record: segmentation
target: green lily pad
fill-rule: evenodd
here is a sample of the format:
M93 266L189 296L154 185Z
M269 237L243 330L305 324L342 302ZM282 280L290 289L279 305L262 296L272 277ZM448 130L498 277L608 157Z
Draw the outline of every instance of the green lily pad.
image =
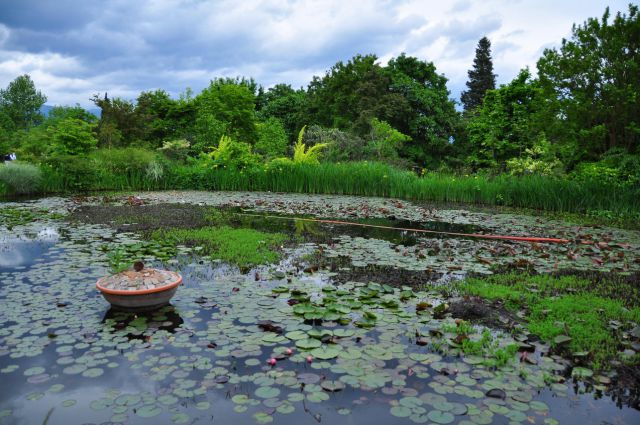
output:
M325 380L319 385L325 390L331 392L335 392L343 390L345 387L344 383L337 381L329 380Z
M317 339L311 338L308 338L304 339L296 340L296 346L301 349L308 350L320 347L323 344Z
M453 422L455 418L453 414L437 410L431 410L427 415L430 420L438 424L449 424Z
M390 412L393 416L402 418L407 417L408 417L412 414L412 410L409 408L404 406L398 405L400 406L395 406L391 407Z
M136 415L145 418L151 418L157 416L161 413L162 413L162 408L158 406L154 405L145 405L135 410Z
M339 355L341 350L339 347L331 345L326 345L321 347L313 349L310 353L313 356L318 359L325 360L333 359Z
M574 367L571 373L573 377L580 378L589 378L593 376L593 371L590 369L582 367Z
M257 397L266 399L270 398L274 398L278 396L280 394L280 390L274 387L264 386L257 389L256 388L255 394Z

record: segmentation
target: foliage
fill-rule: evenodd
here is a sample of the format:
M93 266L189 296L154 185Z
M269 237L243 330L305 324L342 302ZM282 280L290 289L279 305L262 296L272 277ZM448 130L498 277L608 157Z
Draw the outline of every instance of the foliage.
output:
M173 160L179 161L183 161L187 158L191 145L187 140L183 139L176 139L178 140L165 141L161 147L157 149L157 150L165 155L169 158Z
M115 174L134 174L145 173L149 165L158 160L158 155L154 152L148 150L136 148L123 148L119 149L100 149L95 151L88 159L96 161L98 169L108 171Z
M372 117L388 119L389 115L395 113L396 104L404 101L401 97L389 91L391 81L389 76L380 65L376 64L377 57L373 55L356 55L345 64L341 61L335 64L326 74L323 78L314 77L308 88L308 111L311 121L322 126L353 130L358 134L363 134L367 131L369 122Z
M39 168L32 164L16 162L11 162L4 164L0 164L0 182L6 186L13 193L20 195L39 193L42 183L42 174Z
M273 233L267 233L245 228L235 229L225 226L219 227L206 227L195 229L170 229L153 231L151 237L155 240L173 244L186 244L204 247L204 253L214 258L219 259L244 267L275 262L279 257L278 248L286 238L285 234Z
M605 282L598 285L586 279L577 278L573 276L555 277L547 275L534 276L509 274L492 276L484 279L467 279L456 287L464 294L473 295L492 300L502 300L508 308L515 311L524 308L528 310L527 318L529 330L555 346L554 338L559 335L568 335L571 339L568 346L572 352L588 352L596 369L607 367L608 361L616 356L621 342L620 336L609 327L610 321L618 321L623 324L640 319L640 309L636 306L630 309L625 308L625 303L637 299L636 293L619 293L612 298L611 287Z
M459 125L459 115L456 111L454 101L449 98L449 92L446 85L447 79L441 74L437 74L435 65L431 62L420 61L419 59L402 54L396 58L390 60L387 69L391 76L392 83L390 87L391 92L402 97L402 103L398 103L393 117L378 116L378 118L385 120L400 132L411 137L411 143L405 143L400 155L419 165L434 165L450 154L451 143Z
M512 82L495 90L490 90L486 93L482 106L476 109L476 113L470 120L468 124L470 152L467 162L475 167L482 166L498 167L508 159L522 156L528 148L533 148L534 141L541 140L541 135L535 117L542 107L541 90L532 80L529 70L522 70Z
M339 162L358 161L370 159L367 144L365 139L352 133L347 132L334 128L326 128L316 125L311 125L305 131L303 140L307 145L326 144L327 146L323 153L323 159L330 162Z
M513 158L506 161L506 166L509 173L513 175L536 174L548 176L557 175L562 172L562 164L552 152L550 143L542 136L531 148L525 148L525 155L518 158Z
M213 159L213 166L218 167L242 170L248 168L252 168L258 165L259 161L259 156L252 153L251 144L235 141L229 136L221 136L218 146L208 155L208 158Z
M87 153L96 148L97 144L97 140L94 135L93 130L95 126L81 119L71 117L67 117L59 120L54 124L47 128L53 144L53 149L55 153L65 155L77 155Z
M120 98L116 98L110 99L106 93L103 99L97 94L93 96L92 100L101 110L101 116L97 130L98 136L98 142L100 147L126 147L140 140L142 136L140 116L136 113L134 104L127 100Z
M207 122L212 121L216 123L215 128L224 129L224 134L231 136L240 142L249 143L254 143L257 139L255 120L255 95L245 81L239 81L220 79L215 79L194 99L197 106L197 117L201 119L205 115ZM223 134L218 134L217 137Z
M255 152L267 158L272 158L285 155L288 147L288 141L286 132L280 120L276 118L270 117L263 122L257 123L257 128L258 138L255 144Z
M392 161L398 158L398 153L404 143L411 140L411 138L395 129L386 122L373 118L371 121L371 129L369 139L369 146L375 156L375 159L382 162Z
M6 89L0 90L0 111L8 117L12 122L16 129L26 129L38 124L42 121L42 117L40 109L47 99L35 86L29 75L24 74L11 81Z
M619 13L610 21L611 16L608 7L601 19L591 18L581 25L573 27L571 38L563 40L560 49L547 49L537 64L540 83L554 116L560 117L559 122L553 126L549 137L563 143L569 143L572 161L595 160L605 152L614 147L622 148L631 153L637 152L640 140L640 81L637 77L640 73L640 62L638 58L638 30L640 15L637 5L630 4L628 14Z
M461 97L461 101L465 111L472 111L481 105L485 94L489 90L495 89L495 80L496 76L493 72L493 65L491 55L491 43L487 37L484 37L479 40L473 64L473 69L468 71L467 91L462 92Z
M293 158L293 162L296 164L319 164L319 157L321 150L325 148L328 145L321 143L307 148L303 141L304 134L306 126L304 126L299 133L297 142L294 147Z
M269 88L264 95L262 107L257 114L263 119L270 118L276 118L281 122L285 129L288 139L291 140L306 121L307 98L307 94L303 89L295 90L289 85L283 84L278 84L273 87Z
M44 126L48 126L61 120L68 118L73 118L81 120L91 124L98 122L98 117L84 109L80 105L76 104L75 106L54 106L49 111L45 121L43 123Z
M575 169L571 174L572 178L578 181L585 181L598 180L613 185L619 185L633 187L638 187L640 184L640 155L629 155L624 150L618 149L612 149L604 155L602 160L598 162L584 162L577 165Z
M176 111L178 106L178 102L170 98L169 94L163 90L141 92L136 101L135 113L141 126L141 139L149 143L151 147L159 148L163 143L166 140L176 136L176 131L179 127L176 118Z

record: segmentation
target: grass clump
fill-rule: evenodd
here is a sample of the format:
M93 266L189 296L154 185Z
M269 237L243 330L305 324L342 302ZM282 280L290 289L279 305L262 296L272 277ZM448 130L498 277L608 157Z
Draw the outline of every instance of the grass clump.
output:
M624 331L640 321L640 307L638 307L637 288L621 289L614 291L608 288L605 280L597 282L572 276L557 277L546 275L532 276L528 275L508 274L493 276L481 279L471 278L457 284L457 289L461 294L481 297L485 299L502 301L507 309L514 311L523 310L526 315L528 330L548 342L556 349L568 349L570 353L588 353L588 358L595 369L606 368L609 360L614 359L620 351ZM570 338L564 347L554 339L563 334ZM637 363L640 359L636 356L631 361Z
M8 188L10 192L19 195L25 195L39 192L42 184L42 173L38 167L34 165L25 163L15 163L12 162L0 165L0 182Z
M220 227L206 227L195 229L177 229L157 230L151 233L151 238L165 243L182 244L189 246L202 246L204 254L208 254L213 258L220 259L227 262L232 263L244 268L260 264L276 262L280 257L278 250L279 246L286 240L287 236L279 233L266 233L251 229L236 229L226 226Z

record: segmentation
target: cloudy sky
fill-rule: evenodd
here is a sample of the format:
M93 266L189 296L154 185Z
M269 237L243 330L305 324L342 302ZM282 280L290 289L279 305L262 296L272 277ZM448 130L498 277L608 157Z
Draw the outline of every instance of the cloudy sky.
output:
M628 0L285 0L122 0L104 1L82 0L0 0L0 87L4 87L17 76L27 72L48 98L48 104L80 104L89 108L91 94L108 91L110 95L133 99L143 90L162 88L176 96L190 86L197 94L213 78L223 76L250 76L266 87L283 82L295 87L306 86L313 75L322 75L338 60L346 61L356 54L375 53L383 63L402 52L435 63L438 71L448 77L452 97L457 98L464 87L478 39L486 35L492 41L494 65L500 83L507 83L524 66L533 68L543 49L559 45L562 38L569 36L573 22L581 23L589 17L600 17L607 5L614 12L627 10Z

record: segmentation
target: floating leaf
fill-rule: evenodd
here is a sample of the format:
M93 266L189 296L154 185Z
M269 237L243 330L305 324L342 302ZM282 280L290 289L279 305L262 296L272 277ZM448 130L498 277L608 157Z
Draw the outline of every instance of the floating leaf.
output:
M341 349L339 347L332 345L326 345L321 347L313 349L310 354L316 358L322 360L326 360L331 359L337 357L340 353Z
M277 397L280 393L280 390L274 387L264 386L257 389L256 388L255 394L257 397L262 398L268 399L269 398L273 398Z
M408 417L412 414L412 410L410 408L403 406L395 406L391 407L390 412L393 416L399 417L401 418Z
M307 350L317 348L321 346L322 344L319 340L312 338L307 338L305 339L301 339L296 341L296 346L299 348Z
M342 382L338 381L329 380L325 380L319 385L325 390L331 392L335 392L343 390L345 386Z
M453 422L455 418L454 415L448 412L444 412L437 410L431 410L427 415L430 420L438 424L449 424Z

